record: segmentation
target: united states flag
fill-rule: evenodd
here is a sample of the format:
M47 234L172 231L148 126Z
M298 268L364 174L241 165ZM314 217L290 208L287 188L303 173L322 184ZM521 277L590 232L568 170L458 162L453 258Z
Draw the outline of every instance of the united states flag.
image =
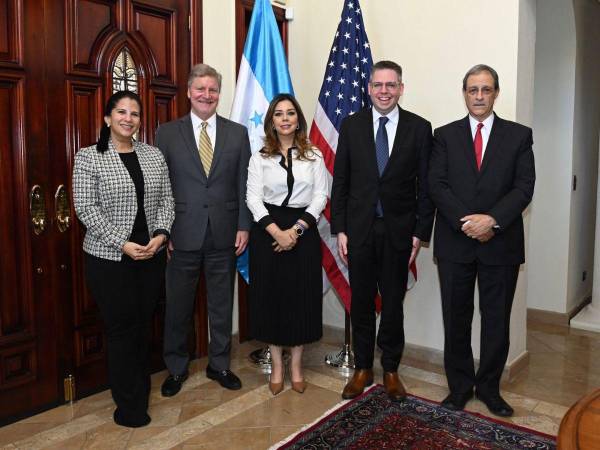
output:
M339 131L344 118L371 104L368 94L368 83L373 62L369 43L365 30L360 6L358 0L345 0L340 20L330 52L322 84L310 133L310 141L322 151L329 174L329 189L331 184ZM350 311L351 294L347 268L338 255L336 238L331 236L330 227L330 207L329 201L318 225L322 241L322 264L327 278L340 297L347 311ZM416 271L411 270L412 275L416 277Z

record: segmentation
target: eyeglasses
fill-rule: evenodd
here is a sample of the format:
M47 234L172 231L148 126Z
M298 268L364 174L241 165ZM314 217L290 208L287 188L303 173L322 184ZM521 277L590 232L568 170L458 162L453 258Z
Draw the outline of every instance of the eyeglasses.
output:
M475 96L480 95L488 96L492 95L495 91L496 90L491 87L485 86L481 88L475 87L471 87L466 90L467 94L471 96Z
M387 90L393 91L399 88L401 84L400 82L388 82L384 83L380 82L372 82L370 84L373 90L377 91L382 90L384 86L385 86Z

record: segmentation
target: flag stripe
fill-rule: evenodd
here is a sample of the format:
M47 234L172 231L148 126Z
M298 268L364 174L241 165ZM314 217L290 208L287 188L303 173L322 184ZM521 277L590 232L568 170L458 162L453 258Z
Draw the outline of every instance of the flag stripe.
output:
M258 83L263 87L266 98L270 100L277 94L284 92L293 94L292 84L286 62L286 57L272 7L268 0L256 1L254 6L249 30L247 35L243 53L246 57Z
M367 94L367 84L372 62L368 41L364 29L360 7L358 0L345 0L335 38L332 45L309 136L312 143L322 151L329 174L329 187L331 187L339 131L343 118L370 104ZM342 301L346 310L350 310L351 295L347 267L340 259L337 248L337 237L331 236L330 223L331 217L329 200L318 225L322 241L322 266L328 280Z

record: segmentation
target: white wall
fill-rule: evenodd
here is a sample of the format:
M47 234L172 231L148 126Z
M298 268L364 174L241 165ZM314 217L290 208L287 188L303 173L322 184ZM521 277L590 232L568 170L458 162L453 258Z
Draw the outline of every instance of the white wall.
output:
M569 313L591 294L593 273L597 175L598 171L598 129L600 121L600 69L599 65L600 43L600 3L594 0L547 0L537 3L537 26L534 109L534 134L537 177L535 198L531 213L531 224L527 267L529 272L527 289L528 307L561 313ZM577 191L572 191L572 176L577 175ZM587 271L587 280L582 280L582 271Z
M225 117L229 117L235 91L236 75L235 46L235 2L219 0L202 0L203 10L203 62L212 66L223 75L222 87L218 109L218 113Z
M573 138L572 130L574 95L569 87L574 85L576 45L574 16L572 4L563 0L546 0L537 4L537 26L534 107L534 146L537 176L534 202L531 208L531 222L528 251L528 265L529 273L527 297L529 306L538 309L565 313L566 281L568 265L569 207L572 166L571 149Z
M478 63L486 63L496 68L500 75L501 91L496 110L500 116L513 120L520 118L531 124L531 97L533 73L533 42L535 26L535 1L504 1L501 8L493 0L479 1L475 0L443 2L380 2L363 0L361 4L365 26L371 45L374 60L391 59L401 64L404 72L405 91L401 106L427 118L436 127L466 115L461 89L462 78L467 69ZM301 0L288 0L288 6L294 7L294 20L290 22L289 59L290 70L296 94L309 121L313 114L329 51L340 17L343 1ZM437 273L430 248L422 250L418 260L419 281L413 290L408 293L405 302L405 325L407 342L439 350L443 349L443 330ZM521 279L515 300L509 362L525 351L525 303L526 284ZM325 299L324 322L337 326L343 326L343 311L331 293ZM475 353L479 352L479 325L477 316L474 322L473 345ZM472 46L474 38L481 45ZM450 16L461 20L447 20ZM524 30L519 41L519 30Z
M533 126L534 85L535 73L536 17L536 0L520 0L519 6L518 68L517 77L517 90L515 116L515 120L527 126ZM527 304L527 290L530 265L529 258L526 251L526 263L521 266L515 294L515 303L513 313L511 317L511 346L509 352L508 361L510 362L517 358L525 351L526 343L527 316L526 312ZM530 233L531 207L528 207L524 213L524 230L527 237Z
M573 0L577 39L575 72L572 159L572 169L578 180L577 190L571 193L569 265L565 311L570 311L591 294L594 257L594 244L596 209L596 190L598 174L598 131L600 124L600 4L595 0ZM587 271L587 278L583 282L582 271Z

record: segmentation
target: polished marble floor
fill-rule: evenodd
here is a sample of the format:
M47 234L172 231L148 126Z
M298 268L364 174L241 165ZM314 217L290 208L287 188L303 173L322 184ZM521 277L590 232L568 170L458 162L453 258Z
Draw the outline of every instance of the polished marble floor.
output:
M167 399L160 396L160 384L165 376L164 372L154 375L150 411L152 422L147 427L133 430L115 425L112 421L113 404L108 390L78 401L72 406L65 405L7 426L0 428L0 449L186 449L266 449L312 422L341 401L340 393L346 379L323 363L324 355L339 348L338 336L328 333L320 343L306 347L305 361L308 389L302 395L288 389L274 398L266 387L267 376L252 366L246 356L260 344L251 342L235 346L231 365L244 383L241 391L227 391L203 375L207 359L196 360L191 367L191 375L178 396ZM511 422L555 435L561 420L571 403L600 386L600 334L573 330L553 325L529 323L528 330L529 365L510 382L503 383L503 395L515 407L516 413ZM447 394L445 377L439 367L410 360L401 366L400 373L410 393L438 401ZM467 404L467 410L488 414L485 406L474 399Z

